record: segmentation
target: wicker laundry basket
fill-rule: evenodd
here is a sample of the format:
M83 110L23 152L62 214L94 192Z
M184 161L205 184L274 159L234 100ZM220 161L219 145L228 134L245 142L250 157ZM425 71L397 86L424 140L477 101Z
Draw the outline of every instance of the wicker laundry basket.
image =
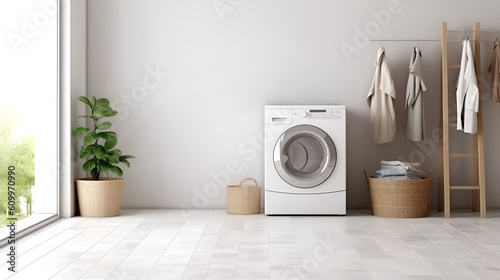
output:
M431 172L430 170L428 176L422 179L406 179L408 180L392 179L374 178L367 175L366 171L364 171L371 199L372 211L375 216L401 218L410 218L423 217L427 216L429 200L432 184Z
M261 188L258 184L256 180L252 178L245 178L237 185L231 185L227 186L227 214L240 214L244 215L249 214L260 214L261 208ZM253 181L256 185L244 185L242 184L247 181Z

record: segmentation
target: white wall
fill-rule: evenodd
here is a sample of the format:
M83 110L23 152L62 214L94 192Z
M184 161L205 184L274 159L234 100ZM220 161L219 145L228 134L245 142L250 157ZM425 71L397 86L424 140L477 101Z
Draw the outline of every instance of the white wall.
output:
M85 125L85 121L77 116L85 114L85 108L79 104L77 97L86 94L86 0L66 0L60 2L60 11L61 15L60 30L61 37L60 44L60 103L60 158L59 162L60 182L60 190L59 194L60 202L60 206L59 213L61 217L71 217L75 215L76 209L76 193L75 180L85 176L85 172L82 171L78 152L81 145L77 140L77 138L72 136L72 131L78 127Z
M374 72L373 64L380 42L367 42L365 37L399 39L440 39L440 22L448 22L449 29L471 29L473 22L479 21L483 30L500 29L497 12L500 7L499 1L371 0L332 1L320 0L215 0L168 1L164 0L88 0L88 60L87 79L88 96L108 97L120 112L114 123L119 136L119 147L126 153L136 155L131 168L125 171L126 183L123 200L123 208L138 207L225 207L225 185L237 183L243 177L252 176L262 183L264 179L263 156L263 106L267 104L343 104L347 105L348 208L368 208L369 200L363 169L373 172L381 159L401 159L422 161L426 169L432 169L434 181L431 207L437 207L437 144L431 137L438 126L440 85L440 42L383 42L397 88L398 135L394 143L373 145L369 132L369 109L365 100ZM425 105L428 137L423 143L414 143L405 138L406 120L404 101L410 55L414 44L422 49L426 81ZM499 153L495 146L500 133L496 131L496 121L500 116L500 104L493 104L486 98L484 104L488 207L500 207L500 191L496 186L500 181L496 168L500 163ZM453 193L453 207L470 207L470 193ZM482 49L484 75L491 54L490 47L485 43ZM233 176L226 177L226 164L238 163L241 169ZM460 173L468 172L466 162L459 161L451 167ZM450 45L450 49L460 49L460 42ZM341 50L351 45L351 55ZM220 188L209 188L212 182L219 183Z

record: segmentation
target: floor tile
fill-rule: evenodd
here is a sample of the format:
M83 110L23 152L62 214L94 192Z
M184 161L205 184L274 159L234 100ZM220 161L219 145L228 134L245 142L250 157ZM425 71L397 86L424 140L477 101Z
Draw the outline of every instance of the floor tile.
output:
M345 216L298 216L228 215L224 209L123 209L118 217L105 218L82 218L61 219L36 232L19 239L19 270L14 274L8 271L6 263L0 263L0 279L50 279L54 280L89 279L255 279L385 279L433 280L438 279L500 279L500 210L489 210L487 219L478 218L476 213L453 211L451 218L444 219L441 214L430 210L429 217L414 219L382 218L373 216L366 210L352 210ZM2 247L0 253L6 254L7 247Z

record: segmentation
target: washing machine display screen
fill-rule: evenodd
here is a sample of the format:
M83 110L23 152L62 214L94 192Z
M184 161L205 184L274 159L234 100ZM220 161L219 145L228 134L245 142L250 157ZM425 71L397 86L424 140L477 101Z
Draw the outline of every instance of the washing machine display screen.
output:
M289 129L281 135L276 144L274 151L274 162L276 170L283 180L293 186L301 188L311 188L319 185L329 178L335 168L336 160L336 151L335 146L331 138L322 130L317 127L310 125L299 125Z

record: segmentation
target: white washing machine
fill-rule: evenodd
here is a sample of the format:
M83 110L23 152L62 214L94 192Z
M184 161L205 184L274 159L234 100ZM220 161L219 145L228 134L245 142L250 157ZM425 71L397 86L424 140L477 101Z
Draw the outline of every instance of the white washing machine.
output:
M346 120L345 105L308 105L306 106L265 106L265 130L266 134L265 149L265 215L346 215Z

